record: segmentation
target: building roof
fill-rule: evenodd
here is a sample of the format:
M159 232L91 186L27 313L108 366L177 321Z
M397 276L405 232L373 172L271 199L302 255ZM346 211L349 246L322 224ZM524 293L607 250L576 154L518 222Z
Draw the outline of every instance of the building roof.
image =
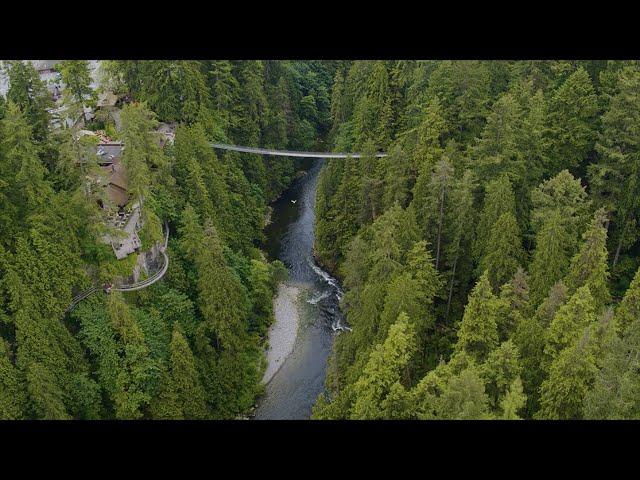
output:
M51 70L55 69L55 66L61 61L57 60L31 60L31 62L36 70L38 71Z
M97 147L98 163L101 165L109 165L120 161L122 157L122 154L124 146L122 143L114 142L100 142Z
M122 208L128 203L129 199L129 193L125 190L121 188L116 185L110 183L107 187L107 194L110 200L114 204L118 207Z
M119 158L111 164L102 165L102 169L107 175L107 193L111 201L118 207L124 207L129 201L129 193L127 189L127 181L126 172Z

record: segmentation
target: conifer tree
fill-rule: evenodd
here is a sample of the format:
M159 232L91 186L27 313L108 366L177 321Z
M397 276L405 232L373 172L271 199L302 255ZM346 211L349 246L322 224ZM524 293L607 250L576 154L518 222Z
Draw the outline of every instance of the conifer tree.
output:
M536 244L530 267L531 277L531 295L533 304L538 305L547 295L551 287L565 275L569 263L568 248L571 243L559 211L552 211L542 225L536 236Z
M489 272L489 279L495 291L513 276L521 264L524 256L521 244L520 232L515 217L510 213L503 213L492 227L491 234L485 248L485 254L479 268Z
M23 225L29 214L43 207L47 199L52 192L50 184L45 181L46 169L38 157L38 150L32 139L32 130L17 105L9 101L5 115L0 124L0 164L3 174L3 182L0 186L0 208L0 224L7 233L15 232L17 226Z
M50 117L48 110L53 107L50 95L31 62L25 61L13 61L5 63L9 84L9 89L7 93L7 101L13 103L19 108L30 127L35 143L42 145L48 140Z
M122 128L120 134L125 145L122 161L127 173L127 189L132 195L135 201L141 201L151 195L152 170L165 165L164 158L155 137L154 131L157 125L154 114L141 104L131 104L124 107L121 114Z
M429 172L442 153L442 139L447 130L447 126L444 119L441 105L437 96L426 105L421 123L417 128L417 140L413 156L413 167L415 172L421 171L425 171Z
M404 152L400 146L396 145L389 153L388 157L384 158L380 164L381 169L384 173L384 191L382 201L382 209L385 210L397 203L404 208L407 206L411 195L411 188L415 180L412 170L410 157Z
M199 219L189 204L183 212L182 227L182 249L195 266L197 273L198 306L204 320L199 328L201 332L211 339L216 348L226 348L233 349L238 347L239 337L243 332L242 323L246 314L246 300L245 291L236 275L229 269L224 258L221 244L215 227L209 223L203 229L199 224Z
M516 420L520 419L519 413L526 403L526 395L524 394L522 382L518 376L512 383L508 391L501 402L502 414L502 418L506 420Z
M511 339L503 343L489 354L486 361L481 367L482 375L485 381L485 388L490 400L491 405L495 408L499 406L499 401L507 395L512 384L517 379L519 379L522 371L519 361L519 352Z
M593 149L595 138L595 122L598 109L597 98L592 82L586 70L581 66L573 72L555 92L551 99L549 116L551 125L551 131L553 158L553 164L557 171L567 168L575 168L585 159L589 151Z
M143 411L151 400L150 387L151 380L158 372L157 365L150 357L143 333L136 321L130 309L118 292L112 292L109 297L107 307L110 322L116 334L116 338L122 349L121 364L115 378L116 387L114 398L116 418L125 419L134 419L143 417Z
M601 364L593 386L586 396L584 406L585 419L635 419L640 418L640 404L639 400L640 386L640 378L637 373L639 368L640 348L640 317L634 317L621 336L615 334L606 336L601 347Z
M640 106L637 101L640 90L640 73L634 67L625 67L619 75L617 85L618 93L611 99L608 110L602 117L602 128L596 147L601 158L588 166L592 188L600 204L605 206L610 213L613 226L612 243L615 247L612 266L615 267L619 260L621 252L634 244L638 239L638 211L640 211L640 144L639 140Z
M9 346L6 341L0 338L0 419L7 420L12 420L24 418L26 402L26 393L24 390L24 384L19 372L12 363Z
M589 286L585 285L576 291L566 304L561 307L556 314L547 332L547 340L545 348L545 354L548 358L553 359L564 349L575 343L586 327L587 327L596 320L594 299L590 292Z
M403 371L409 360L414 348L414 333L406 314L400 314L396 323L390 327L387 339L373 350L365 367L362 375L355 384L355 401L351 415L351 419L381 419L383 410L381 404L389 394L393 385L402 379Z
M493 226L501 215L505 213L511 213L515 218L515 199L511 184L506 174L497 179L487 184L485 196L482 209L476 230L476 237L474 245L474 257L478 262L483 258L486 253L486 247L490 237Z
M566 170L562 170L558 174L542 183L531 191L532 208L531 215L531 227L536 233L540 230L544 222L551 216L554 211L558 213L568 234L567 248L569 252L573 252L579 235L583 231L589 215L591 202L587 197L586 191L580 180L575 178Z
M615 320L617 330L625 334L632 324L640 318L640 267L636 272L636 273L632 281L615 311Z
M511 337L512 334L519 324L526 317L530 314L529 289L528 285L529 281L528 276L522 268L518 268L511 280L500 287L499 299L498 332L499 339L503 341Z
M549 377L541 384L540 410L536 413L535 418L542 419L581 419L583 415L583 407L586 396L595 378L597 370L594 359L587 346L589 338L584 336L574 341L572 345L562 351L550 366Z
M528 111L524 116L521 128L517 137L517 149L526 168L524 172L524 179L527 189L538 184L548 171L549 167L550 142L548 128L548 106L543 91L539 88L534 94L529 96L526 107Z
M489 115L481 137L475 149L474 154L478 159L476 165L481 173L480 177L489 181L502 174L506 174L515 179L522 178L524 174L524 167L517 144L522 114L519 106L511 94L507 93L496 100Z
M610 302L610 295L608 285L609 274L608 269L608 258L606 246L607 233L605 225L606 219L604 212L601 208L596 213L582 237L583 242L578 252L572 259L567 275L564 282L567 286L570 295L583 285L587 285L595 300L597 310L603 307Z
M195 360L190 348L179 327L175 323L170 345L169 371L159 397L159 405L155 406L156 414L159 418L186 419L202 419L207 417L207 409L204 390L198 377Z
M482 419L491 419L492 417L489 411L489 399L484 390L484 385L476 367L471 366L463 370L457 375L451 377L443 390L439 407L438 418L443 419L477 420Z
M67 96L66 103L74 110L73 115L74 120L80 115L84 114L84 106L96 96L91 86L92 81L89 66L89 62L85 60L65 60L60 63L58 67L62 81L65 86L62 94Z
M468 257L465 253L470 250L473 242L473 229L468 228L473 222L475 218L475 214L473 202L473 194L476 186L474 174L469 170L465 170L461 179L457 181L451 196L452 210L451 215L454 220L448 224L447 235L451 240L447 249L445 258L450 268L450 275L447 304L445 318L449 317L453 295L454 287L457 278L455 273L460 271L459 264ZM458 273L458 277L463 277Z
M458 340L455 347L455 352L467 352L479 361L483 361L498 343L497 325L498 301L492 291L487 272L485 271L478 281L470 295L458 333Z

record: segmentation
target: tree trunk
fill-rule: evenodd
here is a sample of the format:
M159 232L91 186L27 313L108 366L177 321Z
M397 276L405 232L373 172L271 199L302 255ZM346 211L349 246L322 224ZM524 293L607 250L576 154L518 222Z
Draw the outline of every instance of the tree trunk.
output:
M615 268L619 260L619 258L625 234L626 234L628 223L625 215L624 220L623 218L624 224L623 229L620 235L619 240L614 257L612 265L612 268Z
M445 196L444 185L442 188L440 206L440 211L438 229L437 239L437 243L436 258L435 267L438 272L439 269L439 262L440 256L441 238L442 226L443 216L444 202Z
M456 268L458 257L458 255L456 255L453 265L452 270L450 286L449 291L446 311L445 316L445 320L449 320L448 319L452 297L453 288Z

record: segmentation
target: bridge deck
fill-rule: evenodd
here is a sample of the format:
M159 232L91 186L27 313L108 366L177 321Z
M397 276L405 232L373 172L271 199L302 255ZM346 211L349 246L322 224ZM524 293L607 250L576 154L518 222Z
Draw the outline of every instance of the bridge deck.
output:
M360 153L344 153L322 152L311 152L293 151L258 148L240 146L215 143L211 143L212 148L248 153L252 153L279 156L307 158L346 158L350 157L355 158L360 158L364 155ZM387 153L376 153L375 157L379 158L386 157Z

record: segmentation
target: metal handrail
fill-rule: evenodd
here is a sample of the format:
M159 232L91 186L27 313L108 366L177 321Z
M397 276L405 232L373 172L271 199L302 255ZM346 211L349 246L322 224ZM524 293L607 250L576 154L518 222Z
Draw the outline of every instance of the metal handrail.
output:
M168 270L169 260L166 250L168 243L169 231L168 224L165 220L165 236L164 243L160 250L164 258L163 268L150 277L142 281L131 284L111 287L111 289L115 291L126 292L140 290L153 284L162 279ZM104 289L98 285L94 285L94 286L86 290L75 296L65 313L72 311L80 302L97 292Z

